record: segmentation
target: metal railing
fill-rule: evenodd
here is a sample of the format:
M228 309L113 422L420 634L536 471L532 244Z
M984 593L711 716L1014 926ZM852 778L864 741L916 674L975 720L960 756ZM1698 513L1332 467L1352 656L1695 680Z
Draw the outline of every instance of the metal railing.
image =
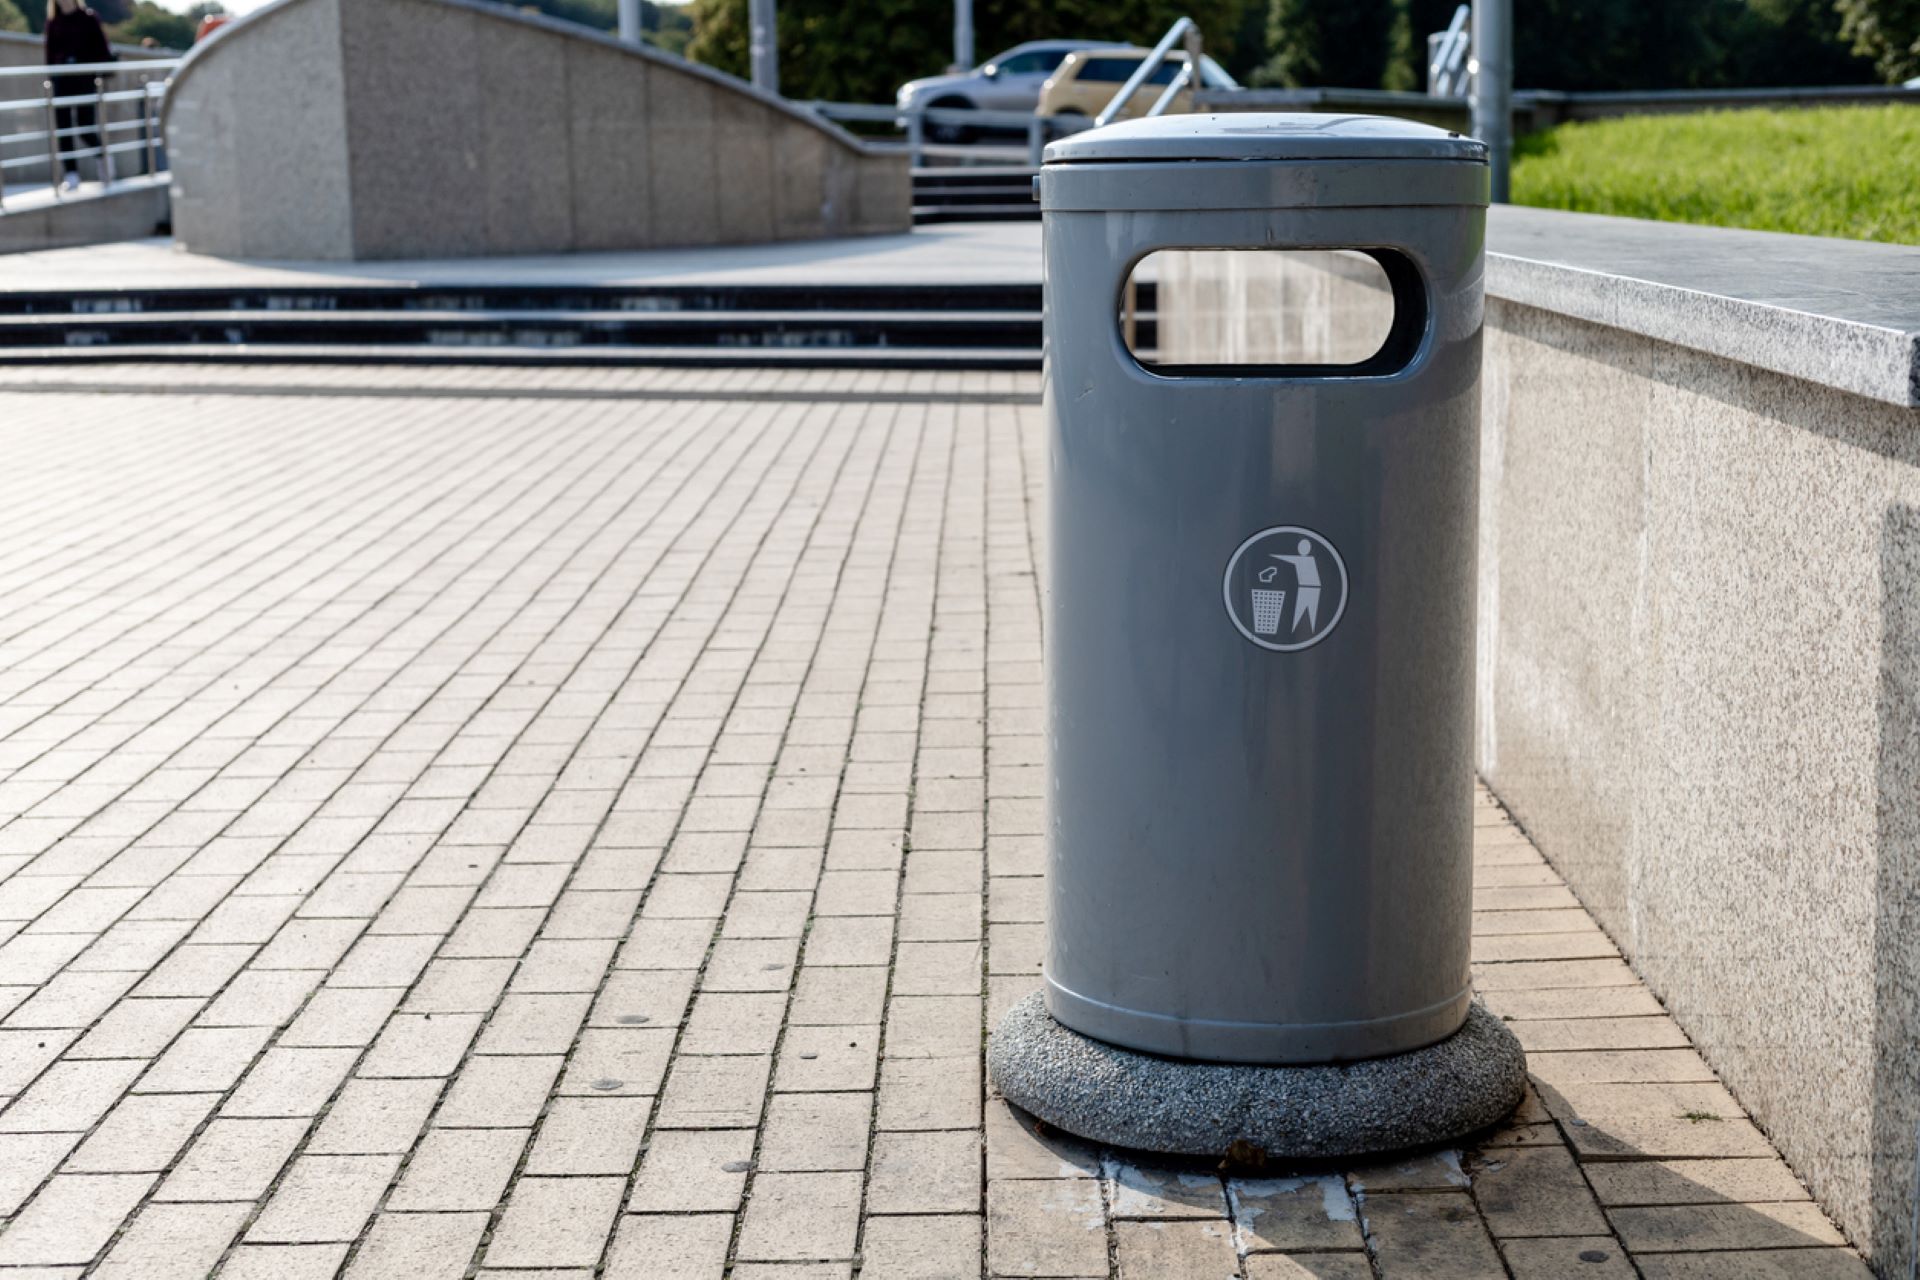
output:
M1456 9L1446 30L1429 36L1427 89L1428 95L1440 97L1464 96L1468 86L1468 67L1470 4L1461 3Z
M124 62L0 68L0 214L5 214L9 172L32 171L44 166L56 200L65 197L61 179L69 161L93 160L98 181L109 186L119 178L115 157L138 156L130 167L152 175L165 168L164 149L158 117L167 85L182 59L156 59ZM91 82L91 92L56 94L55 82L74 79ZM19 81L38 82L38 96L10 96ZM109 89L109 81L138 77L133 87Z
M1202 54L1200 30L1190 17L1182 17L1174 23L1094 120L1095 127L1103 126L1113 121L1141 87L1161 68L1176 42L1185 41L1186 64L1165 88L1148 113L1151 118L1164 114L1180 91L1197 76Z
M840 122L891 125L904 135L899 143L878 143L908 151L912 167L920 168L927 157L1005 161L1039 167L1046 142L1093 126L1083 114L1044 116L1027 112L921 107L906 109L884 105L813 101L808 107L823 117ZM929 124L958 133L992 132L1024 135L1024 144L1003 146L977 142L944 142L929 139Z

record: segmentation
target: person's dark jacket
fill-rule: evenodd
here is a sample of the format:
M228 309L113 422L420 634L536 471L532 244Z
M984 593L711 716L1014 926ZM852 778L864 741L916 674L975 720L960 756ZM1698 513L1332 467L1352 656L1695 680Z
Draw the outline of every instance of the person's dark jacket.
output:
M44 30L46 63L50 65L95 64L113 61L114 56L100 21L90 9L81 6L71 11L59 11L48 19ZM54 77L56 96L70 96L90 93L94 91L93 76Z

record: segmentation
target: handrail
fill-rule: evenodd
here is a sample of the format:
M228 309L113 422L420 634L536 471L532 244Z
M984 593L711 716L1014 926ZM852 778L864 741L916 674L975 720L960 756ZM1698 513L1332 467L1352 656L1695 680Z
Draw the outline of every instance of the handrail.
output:
M911 166L919 168L925 155L984 158L997 151L1005 151L1009 160L1023 156L1028 164L1038 168L1047 141L1091 127L1085 115L1075 114L1047 116L1026 112L927 107L900 108L892 105L845 103L816 100L807 105L817 114L830 120L893 125L906 135L901 147L909 153ZM927 143L925 130L928 123L1025 133L1025 144L1022 150L971 145Z
M1193 79L1195 63L1189 60L1166 87L1147 114L1149 118L1156 118L1166 114L1176 97Z
M134 59L102 63L45 65L35 66L0 67L0 78L30 77L43 79L51 76L98 75L156 71L174 71L184 62L184 58L157 59Z
M1448 26L1435 42L1430 42L1431 55L1428 67L1427 92L1432 96L1455 96L1465 92L1466 66L1469 40L1468 27L1471 17L1471 5L1462 2L1456 9Z
M1189 64L1197 64L1199 57L1199 30L1190 17L1183 16L1176 21L1094 120L1096 128L1110 123L1132 98L1135 92L1160 68L1175 43L1186 37Z
M92 159L98 181L109 187L118 180L115 159L133 152L142 158L134 167L154 176L166 167L159 125L159 110L174 72L185 62L183 58L131 59L113 62L0 68L0 80L39 79L42 92L39 97L0 99L0 117L28 114L36 127L24 129L12 126L0 134L0 148L32 147L26 154L0 155L0 217L5 215L7 170L45 168L54 199L64 199L63 172L80 159ZM91 92L56 93L56 82L69 83L76 79L92 82ZM108 82L120 76L134 80L130 87L108 91ZM130 132L139 135L131 140L119 140ZM90 138L92 146L76 145Z

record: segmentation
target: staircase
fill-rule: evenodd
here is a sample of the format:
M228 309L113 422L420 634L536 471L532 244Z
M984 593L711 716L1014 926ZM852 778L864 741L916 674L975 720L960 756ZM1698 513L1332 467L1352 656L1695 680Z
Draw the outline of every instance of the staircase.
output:
M917 224L949 222L1012 221L1039 220L1040 209L1033 192L1034 168L1023 166L948 166L922 166L913 170L912 220Z
M69 293L0 293L0 365L45 362L211 361L845 368L1037 370L1041 363L1041 292L1038 284L556 286L374 285L157 289Z

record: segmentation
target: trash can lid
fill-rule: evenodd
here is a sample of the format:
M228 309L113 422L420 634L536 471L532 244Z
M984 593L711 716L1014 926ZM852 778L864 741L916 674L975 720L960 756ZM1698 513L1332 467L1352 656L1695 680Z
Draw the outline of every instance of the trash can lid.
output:
M1210 113L1165 116L1125 121L1075 134L1046 146L1044 157L1047 164L1180 161L1445 160L1485 163L1487 152L1482 141L1440 128L1403 119L1366 115L1303 113Z

